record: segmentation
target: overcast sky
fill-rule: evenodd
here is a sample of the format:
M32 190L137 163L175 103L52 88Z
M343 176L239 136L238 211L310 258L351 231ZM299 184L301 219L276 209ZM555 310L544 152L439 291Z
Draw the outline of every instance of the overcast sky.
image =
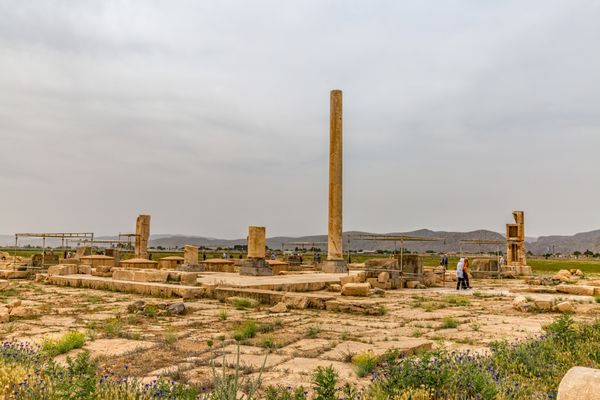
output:
M269 236L326 233L327 219L329 90L340 88L344 93L344 230L387 232L422 228L463 231L485 228L502 232L514 209L526 211L526 235L567 234L600 228L599 196L600 130L600 4L597 0L432 1L280 1L86 1L0 0L0 234L21 231L93 231L101 235L133 230L137 213L152 214L152 233L176 233L228 238L245 237L248 225L265 225Z

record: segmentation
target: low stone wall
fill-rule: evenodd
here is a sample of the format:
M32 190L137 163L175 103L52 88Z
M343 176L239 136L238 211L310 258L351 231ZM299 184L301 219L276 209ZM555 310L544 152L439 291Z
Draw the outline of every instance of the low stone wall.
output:
M203 297L204 289L199 287L169 284L163 283L138 282L117 280L87 275L47 275L47 283L62 286L124 292L159 297L181 297L187 299Z

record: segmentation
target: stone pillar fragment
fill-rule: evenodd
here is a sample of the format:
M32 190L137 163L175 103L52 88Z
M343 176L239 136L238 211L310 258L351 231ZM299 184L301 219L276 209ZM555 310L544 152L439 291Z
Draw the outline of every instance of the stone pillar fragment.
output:
M266 249L266 227L250 226L248 232L247 242L248 252L248 257L244 262L240 269L240 275L263 276L269 276L274 274L271 266L265 261Z
M198 265L198 248L197 246L189 245L185 245L184 248L184 264L189 265Z
M266 250L266 231L265 227L251 226L249 228L247 243L248 247L248 258L263 259L265 258Z
M150 233L150 215L139 215L136 222L135 252L135 258L148 259L149 255L148 252L148 244Z
M343 213L343 146L342 123L342 90L332 90L330 94L330 137L329 178L329 196L328 219L328 252L326 261L322 265L323 272L347 272L347 267L343 257L342 217Z

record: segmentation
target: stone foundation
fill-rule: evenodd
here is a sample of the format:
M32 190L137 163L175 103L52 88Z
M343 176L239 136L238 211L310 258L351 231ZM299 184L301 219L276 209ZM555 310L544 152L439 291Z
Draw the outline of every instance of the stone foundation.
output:
M348 273L348 269L347 264L345 260L326 260L321 263L321 271L325 273Z
M240 269L240 275L259 276L273 276L273 270L271 266L263 259L257 259L248 258L244 262Z

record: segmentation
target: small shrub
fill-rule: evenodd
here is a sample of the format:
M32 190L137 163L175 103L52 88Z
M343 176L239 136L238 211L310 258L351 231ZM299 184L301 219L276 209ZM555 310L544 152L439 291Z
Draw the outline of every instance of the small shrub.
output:
M480 331L481 327L482 326L478 323L474 323L470 324L470 326L472 330L478 332L476 331Z
M380 305L377 310L377 314L381 316L387 315L389 312L389 310L387 306L385 305Z
M173 347L177 341L178 339L177 335L175 331L172 327L169 327L165 332L163 336L163 341L165 345L169 347Z
M62 354L76 348L81 348L85 343L86 337L84 333L76 331L72 331L65 334L60 338L56 340L47 339L43 342L42 347L42 351L49 355L50 357L54 357L60 354Z
M355 353L348 349L349 350L343 350L341 353L341 358L343 362L348 362L346 363L352 362L353 357L356 355Z
M596 303L600 303L600 296L596 296L595 299Z
M156 317L158 314L158 307L155 305L150 304L150 305L145 306L144 311L144 313L147 317L152 318Z
M285 387L282 384L276 387L271 385L265 390L265 400L306 400L308 393L302 385L298 387L293 389L289 386Z
M470 301L467 297L459 295L449 295L444 297L445 301L449 304L455 306L465 306L470 305Z
M264 347L271 349L276 348L277 346L275 339L275 337L271 334L267 334L261 337L261 345Z
M374 353L370 352L364 352L366 353L359 354L352 357L352 364L355 366L357 375L362 378L374 370L377 365L378 361L378 357Z
M112 338L114 337L118 337L122 336L123 330L123 325L120 319L116 318L107 321L104 326L104 331L108 337Z
M255 308L259 305L258 301L255 300L250 298L240 297L233 297L229 299L228 299L235 308L239 310L244 310L250 308Z
M316 338L319 334L321 330L320 326L316 325L311 325L313 326L309 326L307 332L307 336L311 338Z
M264 323L260 324L259 329L260 332L263 333L273 332L274 331L282 328L283 326L283 321L280 319L278 319L272 322Z
M440 329L453 329L458 327L459 323L459 321L453 318L447 317L442 320L442 325L441 323Z
M418 305L427 312L431 312L436 310L446 308L445 304L439 302L431 301L425 301L427 302L422 302Z
M235 340L240 341L246 340L255 337L258 330L258 326L256 322L252 320L247 320L235 329L233 336Z
M93 304L97 304L101 302L102 301L102 297L95 295L89 295L86 300L87 300L88 303Z
M221 311L220 309L218 316L221 321L224 321L228 319L228 315L229 315L227 310L226 309L222 309Z
M331 366L327 367L317 367L313 374L313 379L312 381L314 385L315 395L314 400L333 400L338 398L336 396L338 379L339 377L337 371Z

